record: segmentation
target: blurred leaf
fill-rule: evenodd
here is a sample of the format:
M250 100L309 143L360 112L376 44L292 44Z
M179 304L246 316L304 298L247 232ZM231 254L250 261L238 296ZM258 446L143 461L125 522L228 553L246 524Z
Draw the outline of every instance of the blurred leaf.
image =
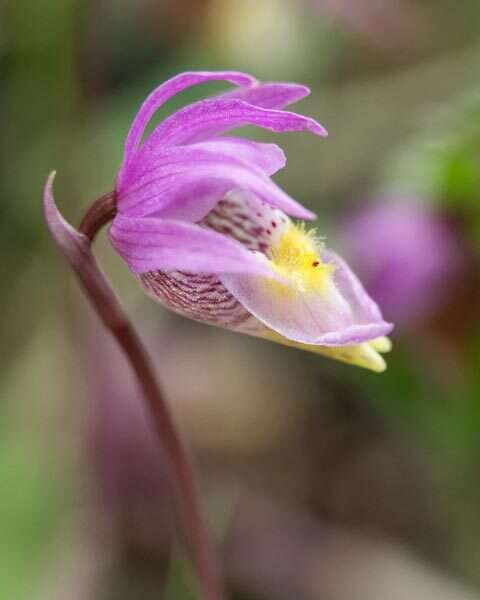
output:
M391 185L407 188L409 192L429 197L433 201L440 203L459 214L466 217L470 235L477 243L480 239L480 90L458 97L447 108L443 107L430 116L428 123L413 140L401 147L387 171L387 178Z
M197 581L190 562L186 557L180 547L176 544L171 556L171 564L165 588L164 597L179 600L197 600L200 596L200 592Z
M48 557L54 532L58 524L59 512L59 497L58 488L45 458L34 445L31 438L14 436L1 439L0 448L0 480L2 484L2 493L0 505L0 598L28 599L34 590L35 584Z

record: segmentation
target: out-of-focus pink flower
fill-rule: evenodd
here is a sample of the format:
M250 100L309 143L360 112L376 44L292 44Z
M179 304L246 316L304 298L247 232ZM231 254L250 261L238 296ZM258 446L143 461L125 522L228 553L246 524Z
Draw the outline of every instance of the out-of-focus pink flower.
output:
M453 290L456 275L462 260L458 241L451 227L435 212L428 206L418 201L409 201L398 198L369 204L346 219L342 231L347 255L363 278L367 289L388 317L404 326L412 326L436 310Z
M150 422L137 387L125 366L123 358L113 342L93 328L87 327L84 339L85 363L91 401L87 426L88 456L94 491L102 521L118 540L132 550L160 555L169 551L174 521L173 498L169 476L169 465Z

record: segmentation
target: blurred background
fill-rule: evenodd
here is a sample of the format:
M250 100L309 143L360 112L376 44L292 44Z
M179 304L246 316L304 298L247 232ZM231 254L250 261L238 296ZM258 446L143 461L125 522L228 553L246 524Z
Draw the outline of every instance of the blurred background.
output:
M309 135L248 132L262 140L276 140L287 152L288 166L276 179L290 194L319 214L318 229L354 267L388 319L396 323L387 373L379 375L294 350L182 320L145 297L102 236L95 249L151 350L174 414L195 455L208 512L220 544L232 599L412 600L480 598L480 253L480 7L476 0L66 0L6 1L0 5L1 245L3 281L0 299L0 599L141 600L196 597L191 574L172 537L172 504L164 466L127 366L93 315L72 276L47 235L41 212L41 189L49 171L57 168L56 199L64 215L74 224L94 199L112 188L128 126L144 96L167 77L187 69L244 69L263 79L308 83L313 92L297 109L318 119L330 132L325 141ZM169 111L220 86L192 88L165 108Z

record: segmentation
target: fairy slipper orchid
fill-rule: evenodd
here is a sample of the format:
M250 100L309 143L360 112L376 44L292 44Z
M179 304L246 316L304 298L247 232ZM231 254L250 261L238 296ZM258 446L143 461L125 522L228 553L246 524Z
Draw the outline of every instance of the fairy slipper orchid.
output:
M310 91L302 85L279 83L260 83L249 75L236 72L187 72L170 79L151 93L138 112L127 136L124 157L115 188L117 213L109 230L111 242L151 297L178 313L193 319L311 351L377 371L383 371L386 365L379 353L389 349L387 335L392 329L344 261L325 248L317 236L289 218L310 220L316 217L276 185L270 177L287 163L279 146L223 135L228 131L248 124L277 132L308 131L320 136L326 135L324 128L313 119L284 109L288 105L306 96ZM169 116L144 136L145 130L156 110L170 98L187 87L212 80L224 80L236 86L232 91L190 104Z

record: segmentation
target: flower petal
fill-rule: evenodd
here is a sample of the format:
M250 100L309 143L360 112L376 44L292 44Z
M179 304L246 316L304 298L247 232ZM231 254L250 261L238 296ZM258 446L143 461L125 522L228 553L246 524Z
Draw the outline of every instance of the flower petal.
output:
M117 215L110 228L109 235L112 244L134 273L144 273L157 270L168 272L179 270L205 274L228 273L239 273L265 275L268 271L268 266L263 256L257 253L250 252L239 243L232 239L194 224L171 220L133 218Z
M310 94L310 89L304 85L273 82L275 83L266 83L253 85L221 94L221 98L238 98L256 106L272 109L282 109L287 106L300 100Z
M125 174L126 166L134 154L140 143L146 127L148 123L156 111L166 102L171 98L182 91L192 86L210 81L225 81L240 86L250 86L258 81L251 75L235 71L220 71L216 72L202 71L196 72L185 72L173 77L162 84L152 91L143 103L135 117L126 138L123 164L119 174L119 181L123 180Z
M160 123L153 131L147 139L139 152L139 157L149 152L159 144L172 145L184 144L203 140L228 130L248 125L252 125L278 132L297 131L308 130L320 136L326 136L326 130L313 119L293 112L264 108L253 105L239 99L214 98L197 102L187 106L179 110Z
M307 291L299 289L295 282L283 283L266 278L239 274L222 275L221 279L226 288L255 316L269 327L290 340L304 344L312 344L326 346L340 346L358 344L386 335L392 330L392 325L383 321L377 306L368 296L357 279L343 261L331 253L325 253L329 261L334 264L335 269L325 290L320 291L316 290Z
M286 162L286 158L282 149L277 144L260 143L237 137L229 137L224 136L203 142L189 145L191 148L208 150L226 156L230 156L252 164L264 171L269 176L274 174L285 166Z
M129 216L136 217L151 215L166 216L178 218L195 221L202 219L220 199L229 191L236 188L248 190L266 202L298 218L311 219L316 216L286 194L256 165L222 153L194 145L193 146L160 148L155 152L155 156L141 176L136 176L130 185L117 190L117 202L119 211Z
M238 137L231 137L224 136L189 145L189 149L206 150L221 156L230 157L241 160L261 169L270 176L285 166L286 158L282 149L276 144L261 143ZM130 181L116 187L121 192L137 184L142 175L152 171L152 167L157 165L157 156L160 161L170 151L164 146L160 145L149 153L145 160L135 162L129 170ZM185 156L183 148L180 153Z
M125 144L125 158L128 160L130 154L135 151L141 140L146 126L153 115L164 103L177 94L191 86L210 81L227 81L233 84L241 86L249 86L257 81L253 76L243 73L235 71L220 71L216 72L202 71L196 72L185 72L173 77L166 81L151 92L142 105L135 118L128 133Z

